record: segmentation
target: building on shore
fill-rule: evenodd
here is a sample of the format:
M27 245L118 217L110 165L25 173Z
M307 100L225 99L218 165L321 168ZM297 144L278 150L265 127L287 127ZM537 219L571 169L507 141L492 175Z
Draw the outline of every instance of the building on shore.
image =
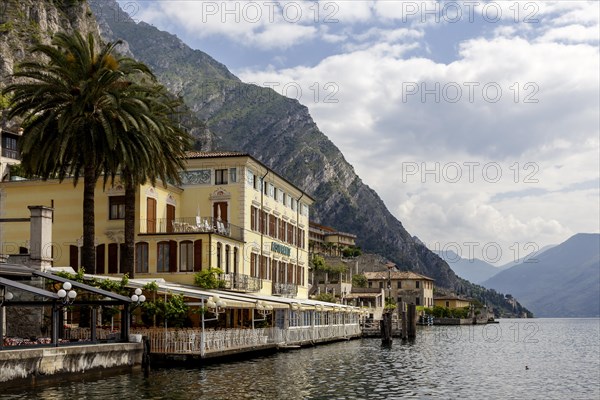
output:
M227 290L306 299L308 295L308 245L309 211L313 198L248 154L233 152L188 152L186 160L186 170L181 172L182 186L140 185L136 195L135 278L161 278L166 281L193 285L195 273L217 267L224 272L220 277ZM81 265L83 183L74 187L70 180L28 180L0 182L0 197L4 218L27 218L25 206L37 198L37 203L54 209L52 254L55 266L70 266L77 271ZM104 190L101 178L95 194L96 272L109 275L122 273L122 248L124 241L125 190L119 182ZM29 249L28 230L25 224L4 226L4 236L1 240L3 252L13 254Z
M461 308L470 307L472 303L472 300L467 299L454 295L448 295L444 296L434 296L434 305L436 306L448 308L453 309L457 309Z
M395 303L399 304L404 303L419 306L431 307L434 305L433 294L434 279L409 271L395 271L365 272L364 274L368 282L368 288L385 289L386 297L390 297Z
M311 222L310 221L309 234L309 238L311 249L311 253L325 253L330 255L341 256L345 248L354 248L356 245L356 235L350 233L338 231L331 227Z
M23 130L20 128L16 131L4 129L0 126L0 143L1 147L0 164L0 180L8 179L9 166L17 164L20 162L20 156L17 144L19 138L22 134Z

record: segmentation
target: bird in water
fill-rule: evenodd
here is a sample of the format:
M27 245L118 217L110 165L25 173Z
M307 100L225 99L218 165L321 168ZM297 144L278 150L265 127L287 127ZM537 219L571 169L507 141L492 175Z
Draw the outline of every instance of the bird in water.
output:
M529 367L527 366L524 367L526 368L524 369L529 370Z

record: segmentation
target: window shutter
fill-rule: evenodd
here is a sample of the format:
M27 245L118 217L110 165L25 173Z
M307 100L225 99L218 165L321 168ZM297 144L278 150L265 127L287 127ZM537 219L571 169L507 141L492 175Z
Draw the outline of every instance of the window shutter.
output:
M118 244L116 243L110 243L108 246L108 273L111 274L117 274L118 272Z
M169 272L177 272L177 242L172 240L170 241L169 242Z
M75 271L78 271L79 267L78 257L79 251L78 247L74 245L70 245L69 247L69 251L70 265Z
M102 244L97 246L96 253L96 273L99 274L104 274L105 268L105 244Z
M194 243L194 271L196 272L201 271L202 267L202 240L196 240Z

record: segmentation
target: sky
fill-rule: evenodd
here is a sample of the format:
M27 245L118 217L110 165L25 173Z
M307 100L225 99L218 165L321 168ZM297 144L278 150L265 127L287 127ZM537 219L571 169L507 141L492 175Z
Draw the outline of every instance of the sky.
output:
M578 232L600 232L600 2L596 1L363 1L268 1L124 0L119 3L134 18L175 34L190 46L208 53L246 82L267 86L305 105L319 127L343 153L365 183L378 192L392 214L432 250L451 250L467 259L476 258L498 265L521 260L545 246L562 242Z

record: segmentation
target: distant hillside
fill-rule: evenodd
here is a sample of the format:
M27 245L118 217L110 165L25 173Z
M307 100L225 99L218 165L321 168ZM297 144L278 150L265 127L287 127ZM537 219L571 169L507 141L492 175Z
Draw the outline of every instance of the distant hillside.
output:
M495 289L500 292L512 294L538 317L600 317L600 234L577 234L561 244L543 252L536 257L537 262L519 264L496 275L483 283L485 287Z
M450 250L445 251L437 251L436 254L446 261L452 270L459 276L471 282L479 284L492 277L506 268L501 267L497 267L482 260L474 258L472 259L466 259L462 258L454 252Z

